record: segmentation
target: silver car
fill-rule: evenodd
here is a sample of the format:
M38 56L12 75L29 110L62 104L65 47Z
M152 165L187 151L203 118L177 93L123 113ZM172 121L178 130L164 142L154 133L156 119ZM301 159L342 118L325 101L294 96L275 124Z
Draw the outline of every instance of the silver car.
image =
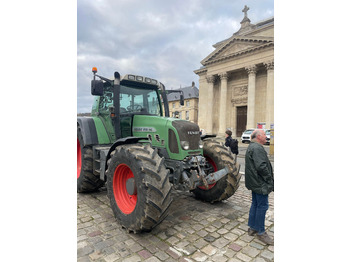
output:
M248 142L249 144L251 140L251 136L252 132L256 129L248 129L246 130L242 133L241 140L242 143Z

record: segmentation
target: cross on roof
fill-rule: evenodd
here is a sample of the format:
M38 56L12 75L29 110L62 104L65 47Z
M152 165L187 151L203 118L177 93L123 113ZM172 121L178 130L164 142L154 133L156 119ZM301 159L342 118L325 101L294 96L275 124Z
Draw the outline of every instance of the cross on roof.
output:
M247 16L247 12L249 9L250 8L245 5L244 9L241 11L244 12L245 16L246 18Z

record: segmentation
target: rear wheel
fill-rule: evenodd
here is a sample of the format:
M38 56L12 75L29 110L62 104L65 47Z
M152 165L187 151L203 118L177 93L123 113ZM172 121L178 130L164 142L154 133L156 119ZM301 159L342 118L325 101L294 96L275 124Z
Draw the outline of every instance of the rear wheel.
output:
M212 202L219 201L227 199L233 195L239 186L240 175L239 172L240 165L236 161L236 156L231 153L230 149L223 146L218 142L214 140L210 139L204 141L204 155L208 163L211 168L209 172L211 173L219 170L225 168L223 167L228 167L230 171L227 175L215 183L210 185L208 189L205 189L205 187L198 187L192 191L195 195L198 198L205 201Z
M91 192L95 191L103 185L104 181L100 180L99 177L93 174L93 155L91 146L87 146L83 147L84 143L80 128L78 125L77 132L77 192L81 193L84 192Z
M120 224L130 232L134 232L149 231L165 218L169 207L172 201L171 192L171 186L169 180L169 172L163 163L164 160L157 153L157 152L148 145L136 144L119 146L112 153L112 157L108 160L107 179L107 190L113 212Z

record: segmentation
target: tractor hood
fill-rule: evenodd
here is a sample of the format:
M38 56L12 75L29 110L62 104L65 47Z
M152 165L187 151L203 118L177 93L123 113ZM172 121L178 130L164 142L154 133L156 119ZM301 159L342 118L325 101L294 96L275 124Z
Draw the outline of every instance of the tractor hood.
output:
M154 116L139 115L135 115L133 121L132 130L133 136L144 137L148 137L154 147L166 148L169 155L172 159L182 160L187 156L193 154L201 154L204 152L200 148L200 142L201 144L199 126L191 122L174 118Z

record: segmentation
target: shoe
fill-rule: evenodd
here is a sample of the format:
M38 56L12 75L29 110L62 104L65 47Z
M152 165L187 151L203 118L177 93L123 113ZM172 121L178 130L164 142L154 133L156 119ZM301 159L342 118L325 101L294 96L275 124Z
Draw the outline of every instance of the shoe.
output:
M266 232L264 232L264 233L260 235L258 233L257 237L259 240L268 245L273 245L274 243L274 242Z
M255 235L258 231L251 228L248 228L248 235L251 236Z

